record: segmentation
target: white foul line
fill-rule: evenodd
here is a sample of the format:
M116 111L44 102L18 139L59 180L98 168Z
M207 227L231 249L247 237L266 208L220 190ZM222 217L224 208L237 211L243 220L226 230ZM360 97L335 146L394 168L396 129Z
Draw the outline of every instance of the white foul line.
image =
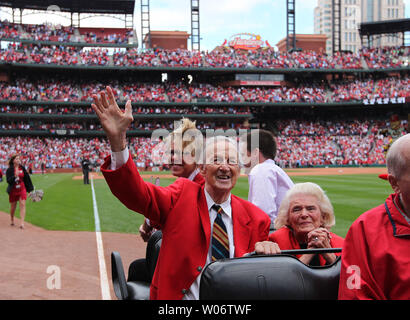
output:
M109 284L106 267L104 256L104 252L102 238L101 234L100 223L97 204L95 195L93 179L91 174L91 184L93 203L94 214L96 235L97 249L99 264L100 278L100 282L102 297L103 300L111 300Z

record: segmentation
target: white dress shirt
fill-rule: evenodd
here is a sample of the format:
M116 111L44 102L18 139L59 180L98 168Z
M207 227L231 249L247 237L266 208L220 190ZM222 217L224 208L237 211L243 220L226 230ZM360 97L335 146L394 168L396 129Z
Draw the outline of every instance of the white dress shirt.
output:
M129 155L129 151L127 147L123 150L118 152L115 152L111 151L111 170L116 170L118 169L128 161Z
M223 210L221 217L226 227L229 241L229 257L233 259L235 250L233 235L232 213L231 200L231 194L225 202L218 204ZM212 241L213 225L215 218L216 220L217 212L212 206L217 203L215 203L209 194L204 188L210 219L211 231L211 239L206 262L205 266L203 266L202 271L210 263L212 262L212 247L211 243ZM192 284L187 293L184 295L183 300L199 300L199 294L200 280L202 272L201 273Z
M279 207L288 189L290 189L294 184L287 174L278 166L275 163L273 159L268 159L252 168L248 176L249 186L248 200L255 205L268 214L272 222L274 221L277 215Z

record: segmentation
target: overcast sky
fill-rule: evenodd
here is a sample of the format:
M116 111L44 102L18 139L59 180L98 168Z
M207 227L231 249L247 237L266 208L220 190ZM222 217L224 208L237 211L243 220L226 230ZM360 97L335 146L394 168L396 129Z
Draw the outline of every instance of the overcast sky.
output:
M199 0L200 6L200 22L201 50L210 50L223 43L225 39L229 40L232 35L239 33L250 33L260 35L262 40L266 40L272 45L276 45L278 41L286 37L286 0ZM151 30L174 30L191 32L191 23L190 0L150 0L150 24ZM296 0L296 33L306 34L313 33L313 15L317 0ZM81 21L81 26L123 26L123 22L116 20L104 21L94 18ZM23 17L23 23L36 23L41 19L47 19L53 22L57 21L66 25L70 23L69 19L55 18L46 17L36 14ZM134 19L134 25L139 37L141 32L140 0L136 0ZM410 0L405 0L406 8L405 18L410 18ZM0 16L3 19L11 17L1 12ZM192 47L189 41L188 46Z

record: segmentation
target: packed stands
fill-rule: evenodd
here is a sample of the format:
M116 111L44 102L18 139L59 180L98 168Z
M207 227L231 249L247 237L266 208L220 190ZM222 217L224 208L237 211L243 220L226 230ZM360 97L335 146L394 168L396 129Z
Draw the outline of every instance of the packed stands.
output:
M81 46L73 47L72 42L81 42L89 44L102 44L111 43L120 46L131 42L134 36L133 31L128 29L100 28L77 28L48 25L18 25L5 21L0 21L0 39L14 39L9 48L2 49L0 53L0 61L22 63L35 63L65 65L107 65L127 67L178 67L235 68L295 69L347 69L351 70L368 69L399 68L408 66L409 47L397 47L362 49L359 53L339 52L332 56L314 51L277 52L271 47L258 51L240 51L225 47L219 47L211 52L200 52L183 49L168 50L159 48L142 51L136 48L128 48L128 50L116 50L111 54L105 49L84 50ZM18 45L18 57L13 60L12 55L16 53L16 45L19 39L28 39L34 41L31 43ZM37 41L50 41L59 42L57 46ZM65 42L68 46L63 46Z
M410 48L408 47L385 47L381 48L364 48L361 50L361 54L364 58L368 67L372 69L394 68L405 67L409 66Z
M124 44L128 44L134 36L132 29L118 28L86 28L78 28L78 31L81 36L82 40L88 43L109 43Z
M69 26L65 26L49 24L16 24L5 20L0 22L0 39L20 39L36 41L43 41L69 43L106 44L127 44L133 41L135 36L132 29L120 28L84 28L86 27L77 28Z
M278 129L278 154L276 160L280 166L290 168L312 166L347 165L357 165L366 166L375 164L380 165L385 165L384 147L392 139L391 135L381 133L390 127L389 121L371 120L361 121L357 120L347 121L341 120L336 122L320 121L313 122L289 120L281 124ZM85 156L89 157L90 161L98 165L110 151L109 146L105 139L97 138L84 139L80 138L65 139L57 138L11 137L0 137L0 164L5 165L10 155L16 152L21 152L24 163L33 163L34 168L38 168L41 161L45 162L48 168L78 168L80 164L80 157ZM157 164L153 162L152 152L158 141L154 141L147 137L131 137L129 143L135 156L135 160L142 167L149 168ZM230 125L221 123L208 123L198 122L198 128L210 128L214 127L228 129ZM149 127L156 127L156 123L136 123L135 126ZM403 135L408 122L404 120L400 123L400 131ZM72 123L71 126L81 125Z
M125 101L130 99L134 102L168 102L183 103L196 102L199 98L211 102L236 102L269 103L292 102L324 103L337 102L362 101L366 99L391 98L405 98L410 97L410 78L390 77L376 80L370 79L343 82L335 82L328 84L300 84L296 87L277 86L272 88L266 87L234 87L216 86L209 84L195 84L188 86L181 82L164 84L152 83L119 82L114 80L111 85L119 101ZM0 82L0 100L41 101L66 101L75 102L92 101L92 95L104 90L107 83L91 82L78 82L78 80L62 80L38 79L34 81L28 79L20 78L11 83Z
M109 84L113 88L117 101L123 103L128 99L132 100L134 115L146 115L144 119L136 117L129 130L147 132L146 136L129 136L129 144L137 165L147 169L157 164L151 154L157 143L147 136L154 129L172 130L176 119L186 115L204 115L196 121L198 129L250 129L265 121L271 123L278 138L278 165L285 167L347 165L385 165L385 146L396 136L404 133L408 126L402 111L399 128L392 134L391 123L380 116L382 112L357 119L347 111L343 112L342 106L355 102L359 108L371 102L398 103L407 106L410 97L408 69L409 47L364 48L358 53L341 52L331 56L324 53L310 51L278 52L271 48L255 51L239 51L220 46L211 52L201 52L182 49L168 50L158 48L143 50L127 45L133 43L134 31L124 28L80 28L46 25L23 25L0 20L0 39L5 41L0 52L0 67L11 68L0 82L0 168L5 166L10 154L21 151L23 161L38 169L43 161L48 168L79 168L81 157L87 156L97 167L110 150L91 106L92 95L97 94ZM285 80L275 85L228 85L230 79L218 79L219 71L235 70L242 68L284 74ZM315 117L304 118L285 109L294 104L299 104L315 110ZM190 83L182 80L182 70L203 72L202 79ZM172 80L162 82L148 74L153 70L158 73L175 69ZM328 105L338 105L339 119L327 119L322 112ZM70 130L87 135L61 138L58 131ZM105 77L89 73L90 69L103 69L111 68ZM41 70L58 70L57 65L64 71L39 72L29 69L34 65ZM65 72L71 68L82 72L79 77ZM32 136L30 132L48 133L41 137ZM25 134L7 136L11 131ZM278 105L282 108L284 115L275 109ZM117 74L111 70L127 70ZM327 72L315 74L313 69ZM313 109L320 103L322 109Z

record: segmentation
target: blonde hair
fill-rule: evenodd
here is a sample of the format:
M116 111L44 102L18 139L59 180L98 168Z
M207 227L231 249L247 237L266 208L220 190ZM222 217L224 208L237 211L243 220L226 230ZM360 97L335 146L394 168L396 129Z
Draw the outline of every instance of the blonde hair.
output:
M180 126L174 129L174 131L170 133L170 138L175 139L180 138L182 139L185 133L189 130L196 130L196 121L193 121L187 118L182 118L180 122ZM191 141L186 141L182 140L182 148L184 149L193 142Z
M197 139L198 135L202 133L196 128L196 121L192 121L187 118L182 118L181 120L174 122L176 123L176 127L164 140L165 145L167 146L168 150L173 149L174 146L178 146L182 148L181 152L186 148L192 144L192 156L195 156L196 153L195 150L202 150L202 139ZM186 139L190 137L192 139Z
M329 199L323 190L320 186L314 183L310 182L304 183L298 183L288 190L284 198L281 203L277 216L274 222L274 226L276 230L277 230L284 226L290 226L288 218L289 214L290 203L296 195L310 195L315 197L318 201L319 207L321 212L321 216L322 226L328 229L335 225L335 221L334 210L332 205Z

